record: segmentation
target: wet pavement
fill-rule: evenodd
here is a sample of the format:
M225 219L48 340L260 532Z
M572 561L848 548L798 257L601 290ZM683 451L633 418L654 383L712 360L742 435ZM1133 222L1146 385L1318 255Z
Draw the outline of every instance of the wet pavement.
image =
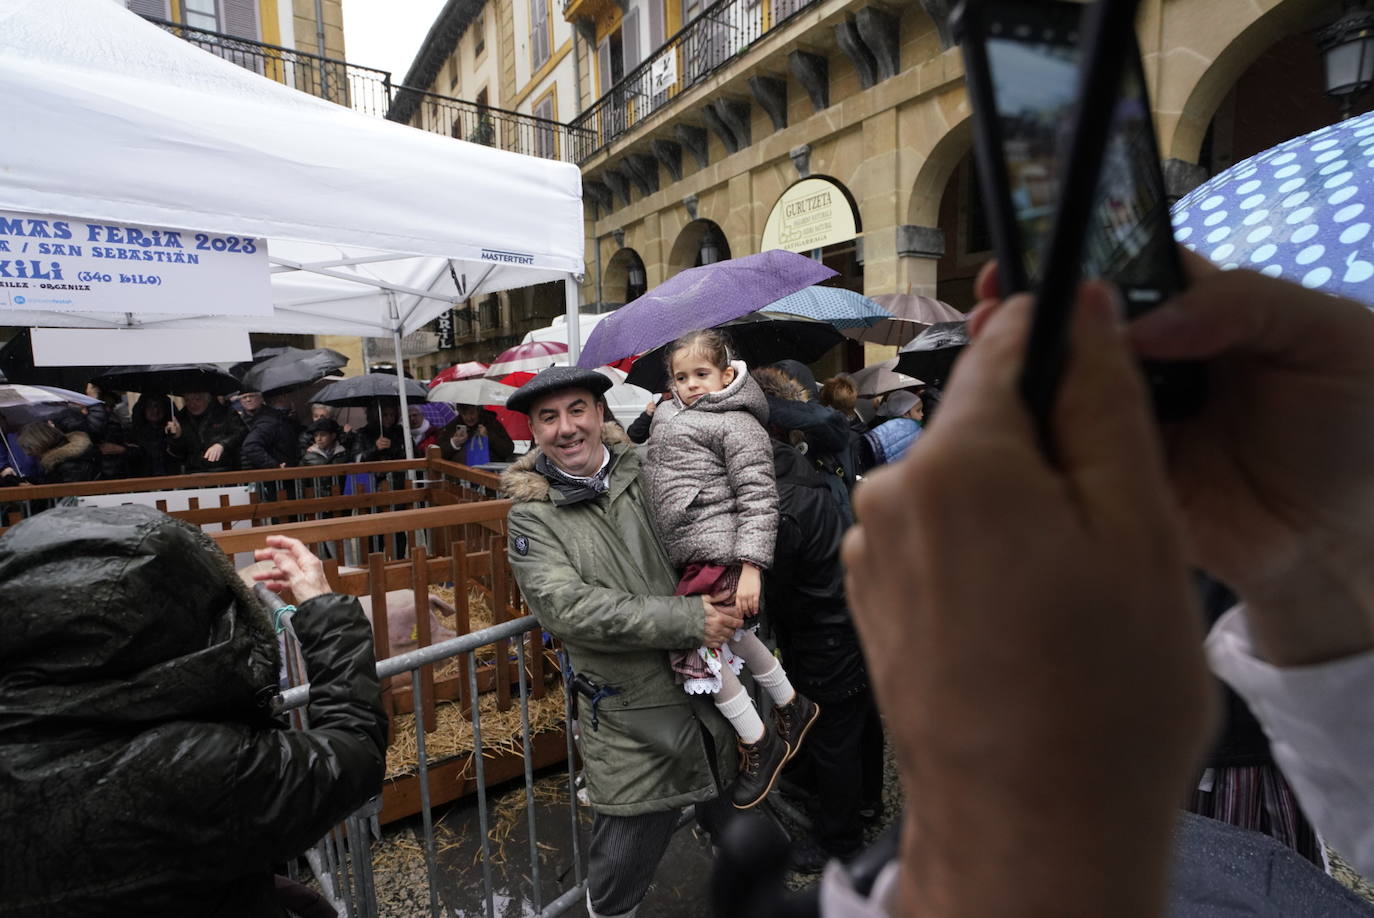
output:
M535 902L529 826L523 783L492 790L487 818L490 858L484 858L479 810L475 798L437 810L435 820L438 914L458 918L493 915L497 918L526 918L540 914ZM430 914L421 820L417 817L385 827L383 841L372 846L379 912L381 918L404 918ZM705 895L713 857L704 833L690 825L676 833L639 914L667 918L711 918ZM535 794L535 833L538 855L539 905L545 907L578 883L572 857L572 822L568 800L566 771L537 776ZM590 809L578 807L578 843L584 871L591 819ZM492 909L487 911L485 871L491 874ZM588 914L580 902L563 914L580 918Z
M538 915L529 840L530 836L523 781L492 789L488 799L487 830L489 857L484 857L480 815L475 797L435 810L436 884L437 914L451 918L527 918ZM678 831L656 873L652 886L638 913L643 918L712 918L707 893L714 857L706 834L692 823ZM385 827L383 840L372 845L380 918L409 918L431 914L419 816ZM560 766L535 775L535 832L538 856L538 904L544 908L578 883L572 856L572 822L569 806L566 771ZM900 809L900 793L889 749L884 797L888 814ZM590 809L578 806L578 848L584 866L591 822ZM787 885L795 890L814 884L817 878L790 874ZM804 830L785 813L779 813L788 832L795 836ZM484 876L489 869L493 893L490 913L487 907ZM564 913L575 918L586 918L585 906L580 901ZM883 827L876 824L865 831L870 842Z

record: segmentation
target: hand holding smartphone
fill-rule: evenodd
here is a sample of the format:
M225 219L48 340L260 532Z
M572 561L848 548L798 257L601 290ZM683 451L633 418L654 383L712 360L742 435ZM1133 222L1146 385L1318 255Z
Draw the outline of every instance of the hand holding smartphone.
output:
M1063 0L968 0L956 11L955 28L964 52L967 82L974 113L975 154L1004 294L1032 290L1038 301L1021 385L1047 450L1051 447L1049 419L1067 350L1067 328L1076 286L1082 277L1105 278L1118 286L1130 318L1158 305L1184 286L1184 275L1172 231L1143 72L1133 26L1136 0L1099 0L1091 5ZM1144 366L1159 417L1183 416L1195 409L1203 392L1201 366L1190 364L1149 364Z

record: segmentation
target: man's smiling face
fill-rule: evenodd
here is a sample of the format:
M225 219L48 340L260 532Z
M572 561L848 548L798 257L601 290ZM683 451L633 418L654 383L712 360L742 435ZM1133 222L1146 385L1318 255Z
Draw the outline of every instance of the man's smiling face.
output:
M589 477L599 471L603 456L601 434L604 406L588 389L570 388L551 393L535 402L531 407L529 415L531 430L536 444L563 472L580 477Z

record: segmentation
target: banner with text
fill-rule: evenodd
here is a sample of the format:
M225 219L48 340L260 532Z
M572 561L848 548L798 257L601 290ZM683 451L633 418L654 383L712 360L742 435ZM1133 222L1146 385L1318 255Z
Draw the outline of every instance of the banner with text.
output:
M264 239L14 213L0 211L0 320L6 309L30 311L146 313L201 315L265 316L272 314L270 273Z

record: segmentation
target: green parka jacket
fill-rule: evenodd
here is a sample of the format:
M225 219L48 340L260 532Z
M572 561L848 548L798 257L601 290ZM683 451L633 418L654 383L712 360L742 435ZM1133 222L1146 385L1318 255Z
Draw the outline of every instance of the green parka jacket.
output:
M522 593L543 627L562 640L575 672L619 692L599 702L596 729L592 725L587 700L582 698L581 747L591 802L598 812L619 817L661 811L712 799L719 794L702 728L709 732L716 751L719 780L728 785L735 773L735 735L728 723L703 696L689 696L673 679L667 651L699 647L704 640L704 614L700 597L673 597L678 576L656 538L648 514L638 455L618 426L605 425L602 437L612 455L608 492L591 499L570 502L534 466L540 453L532 451L502 474L502 489L516 501L509 514L509 557Z

